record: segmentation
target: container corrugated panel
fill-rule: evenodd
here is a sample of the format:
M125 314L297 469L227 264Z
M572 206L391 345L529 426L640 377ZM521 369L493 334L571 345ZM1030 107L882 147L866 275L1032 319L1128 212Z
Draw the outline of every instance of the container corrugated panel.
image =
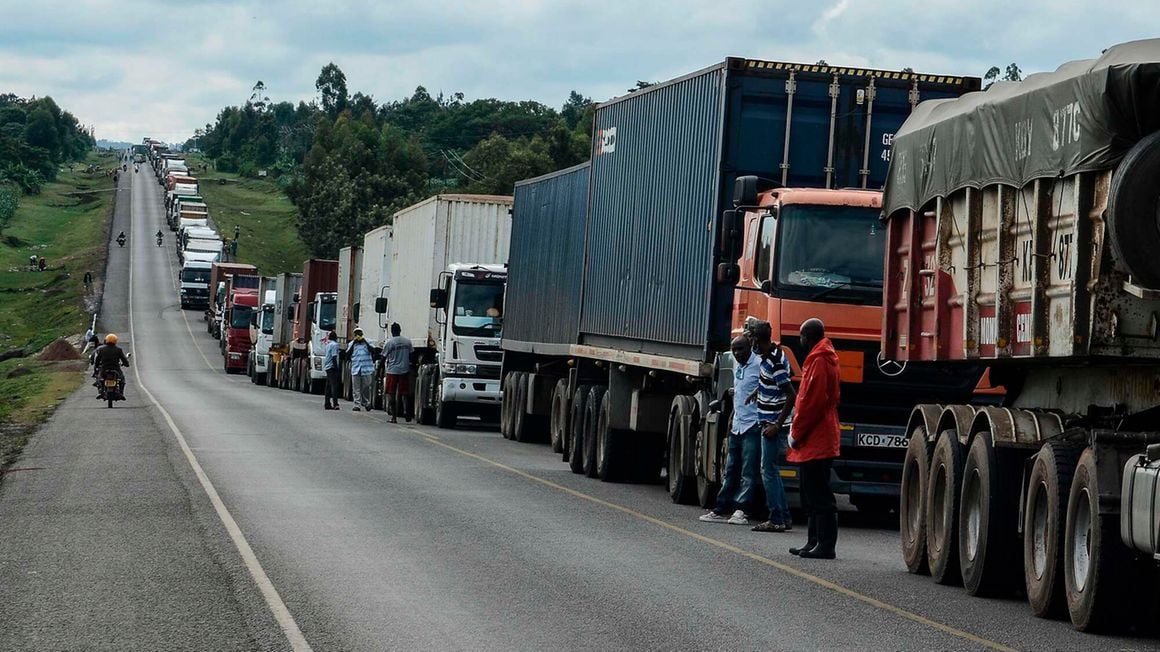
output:
M284 273L279 276L276 284L275 317L275 327L273 337L273 346L288 346L292 338L293 326L288 308L294 305L294 296L300 292L302 284L302 275L297 273Z
M881 187L886 177L892 137L910 112L913 100L955 96L979 88L979 79L836 67L730 59L723 64L610 101L596 108L580 334L582 343L706 361L728 345L733 289L713 283L718 216L730 206L734 179L751 173L793 187Z
M374 342L382 342L387 338L389 325L382 316L374 312L375 300L380 297L387 297L389 292L392 249L392 226L386 225L370 231L364 236L363 253L359 302L360 306L358 326L363 328L366 338Z
M579 282L583 268L583 248L587 203L589 163L516 183L514 194L508 281L505 296L504 347L521 343L556 344L575 344L577 340L581 286Z
M396 213L393 220L394 243L391 268L391 285L387 317L388 323L397 321L416 346L424 346L423 340L438 340L438 324L429 301L429 291L437 286L439 274L451 263L503 263L507 261L511 226L511 197L498 196L450 194L433 197Z
M339 255L339 267L337 291L338 295L338 324L336 329L343 342L353 337L353 331L356 326L356 307L359 302L359 298L362 269L362 248L358 246L341 248Z

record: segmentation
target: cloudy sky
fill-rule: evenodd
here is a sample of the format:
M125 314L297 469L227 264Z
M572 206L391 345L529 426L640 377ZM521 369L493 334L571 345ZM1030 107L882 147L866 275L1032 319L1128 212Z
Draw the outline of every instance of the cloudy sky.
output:
M1112 43L1160 36L1160 3L1155 0L936 0L690 1L514 0L506 2L442 0L318 1L102 0L42 1L0 0L0 92L52 96L104 139L135 141L146 135L170 141L183 141L196 127L212 121L220 107L245 102L256 79L266 82L271 100L312 100L318 70L332 60L345 72L351 92L362 91L382 102L407 96L420 84L434 93L462 91L469 98L535 99L558 108L573 88L598 100L620 94L637 80L663 80L712 64L729 55L810 63L823 58L830 63L962 75L982 75L989 66L1016 62L1027 72L1050 70L1067 60L1093 57Z

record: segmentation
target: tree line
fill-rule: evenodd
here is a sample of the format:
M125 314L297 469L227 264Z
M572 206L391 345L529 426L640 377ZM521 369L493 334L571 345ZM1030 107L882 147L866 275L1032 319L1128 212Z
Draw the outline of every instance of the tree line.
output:
M84 128L72 114L60 108L51 97L25 99L11 93L2 93L0 97L0 231L4 228L15 213L21 194L38 194L44 183L55 180L59 168L63 165L83 159L95 143L92 132Z
M393 212L433 194L448 192L510 195L516 181L579 163L588 158L591 133L592 101L574 90L559 109L533 101L508 101L492 98L468 100L460 93L434 95L420 85L410 97L382 103L361 92L350 93L345 75L333 62L322 69L316 81L317 98L310 102L271 102L265 83L257 82L245 104L223 108L214 123L197 130L184 147L200 149L221 170L254 177L260 169L277 179L298 210L298 229L312 256L333 257L341 247L359 242L365 232L389 222Z

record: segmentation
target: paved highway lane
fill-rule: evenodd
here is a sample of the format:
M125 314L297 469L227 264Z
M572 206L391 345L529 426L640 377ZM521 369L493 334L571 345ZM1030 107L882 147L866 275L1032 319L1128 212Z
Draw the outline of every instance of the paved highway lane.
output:
M132 189L132 343L142 386L130 384L138 402L146 388L162 409L152 408L155 441L166 445L170 459L185 466L180 476L220 570L234 587L231 612L248 625L256 646L272 628L283 645L320 650L449 649L999 649L1156 648L1156 641L1091 637L1075 633L1066 623L1036 620L1022 602L970 599L960 590L906 574L899 556L897 531L870 527L842 529L836 562L798 560L785 549L804 540L804 528L786 535L757 534L740 527L697 523L695 508L672 505L659 487L605 484L572 475L546 447L510 443L492 432L387 425L381 413L323 412L319 397L251 385L246 377L224 375L216 342L207 335L199 314L178 309L171 237L164 248L155 247L150 236L161 224L161 189L149 179L139 179ZM228 229L229 215L216 217ZM204 473L188 472L191 461Z

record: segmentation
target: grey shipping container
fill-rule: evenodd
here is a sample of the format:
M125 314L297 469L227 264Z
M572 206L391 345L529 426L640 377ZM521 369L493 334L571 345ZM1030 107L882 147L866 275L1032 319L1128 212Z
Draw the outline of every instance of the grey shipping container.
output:
M585 219L586 215L589 164L585 163L546 175L518 182L514 190L508 284L506 289L503 346L506 350L541 353L567 353L559 347L576 343L578 328Z
M719 65L600 104L595 115L579 341L583 344L708 362L728 345L733 288L718 286L713 279L719 215L731 204L733 180L739 175L756 175L793 187L882 187L886 176L893 135L919 100L954 97L979 88L979 79L842 67L781 63L732 58Z

